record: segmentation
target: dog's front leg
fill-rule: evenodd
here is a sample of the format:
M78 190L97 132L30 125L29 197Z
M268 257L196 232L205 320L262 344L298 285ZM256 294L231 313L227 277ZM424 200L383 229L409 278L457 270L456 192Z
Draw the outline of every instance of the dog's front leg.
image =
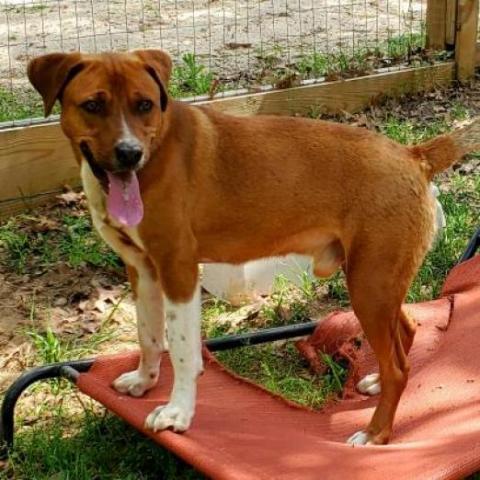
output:
M147 428L157 431L171 427L175 431L180 432L188 429L192 420L195 409L197 376L201 373L203 366L201 346L200 320L201 316L200 288L198 284L191 300L183 303L175 303L166 299L166 306L167 332L170 356L173 365L174 375L174 384L169 403L164 406L160 406L153 410L147 418L145 424Z
M165 327L163 305L163 294L160 282L152 268L140 268L140 273L134 267L127 267L129 278L135 296L136 303L138 336L141 349L141 358L137 369L119 376L113 383L114 388L121 393L127 393L136 397L141 396L156 384L159 374L161 355L165 349Z

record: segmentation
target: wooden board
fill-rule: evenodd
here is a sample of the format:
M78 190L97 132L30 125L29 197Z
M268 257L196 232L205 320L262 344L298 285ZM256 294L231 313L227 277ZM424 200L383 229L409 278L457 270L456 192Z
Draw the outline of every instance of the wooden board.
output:
M78 168L74 159L69 142L62 133L58 123L19 128L15 128L0 131L0 215L3 216L23 210L30 205L36 205L49 197L48 192L60 191L63 185L68 184L73 186L79 184L79 177Z
M455 57L457 65L457 80L464 81L468 80L474 76L477 54L477 32L479 9L479 0L458 0L457 23L457 32L455 48Z
M447 85L452 81L454 70L452 61L431 66L399 70L334 82L326 82L318 84L222 99L202 103L208 104L219 110L234 114L244 115L249 114L280 114L291 115L298 114L307 115L311 113L328 112L332 113L344 111L351 112L359 111L376 99L383 96L391 97L413 92L429 90L437 86Z
M435 87L448 85L452 81L454 73L454 63L451 62L424 67L383 73L341 81L327 82L288 89L271 91L234 97L228 97L200 103L207 103L213 108L234 114L282 114L286 115L344 111L355 112L382 96L392 96L431 89ZM78 170L68 143L57 122L48 124L0 130L0 218L23 210L27 207L37 205L59 192L65 183L73 186L79 183Z
M446 5L445 28L445 43L447 47L453 48L455 45L457 13L457 0L446 0Z
M426 24L427 44L427 48L438 50L445 50L446 28L446 24L447 0L427 0Z

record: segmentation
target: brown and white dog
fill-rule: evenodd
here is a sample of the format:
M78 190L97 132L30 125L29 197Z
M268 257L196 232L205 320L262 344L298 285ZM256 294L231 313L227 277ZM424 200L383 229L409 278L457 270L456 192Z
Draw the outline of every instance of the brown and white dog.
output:
M270 116L237 117L171 100L166 92L173 63L164 51L142 50L133 52L92 55L52 53L32 60L28 69L29 79L43 97L47 116L58 98L62 104L61 124L77 158L94 225L102 237L124 260L136 298L141 359L137 370L122 375L112 384L118 391L139 397L158 382L160 357L165 348L164 321L166 317L169 347L175 375L173 390L168 404L154 409L146 420L146 426L154 431L169 428L179 432L188 429L194 415L197 377L202 371L200 327L200 297L198 263L204 261L239 263L264 257L294 253L312 256L316 276L328 276L343 266L346 275L352 306L378 359L380 374L367 377L359 386L363 391L382 394L370 424L347 440L353 444L385 444L390 437L394 415L409 374L407 355L414 337L415 323L400 306L431 242L434 228L434 201L429 188L431 178L474 148L478 122L454 135L439 137L420 146L405 147L371 131L333 123L306 119Z

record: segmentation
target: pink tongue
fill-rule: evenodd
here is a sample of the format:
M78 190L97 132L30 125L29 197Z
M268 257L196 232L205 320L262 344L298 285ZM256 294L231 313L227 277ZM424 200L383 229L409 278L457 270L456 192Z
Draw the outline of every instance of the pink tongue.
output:
M109 191L107 199L107 209L110 215L112 216L123 225L131 227L138 225L143 217L143 205L141 197L137 175L133 172L118 174L107 172L109 183Z

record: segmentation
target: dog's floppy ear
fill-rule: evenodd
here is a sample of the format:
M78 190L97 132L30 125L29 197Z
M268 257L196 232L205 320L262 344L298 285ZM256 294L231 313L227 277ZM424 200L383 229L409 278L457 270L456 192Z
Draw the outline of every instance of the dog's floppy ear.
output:
M145 63L147 71L151 75L158 85L160 89L161 99L161 107L162 111L165 111L168 103L168 97L167 88L170 78L172 70L172 61L169 55L164 51L156 49L147 49L143 50L137 50L132 52Z
M49 116L57 99L61 100L64 89L74 76L82 70L83 66L80 53L52 53L35 58L29 62L27 71L28 77L35 89L39 92L43 99L44 105L45 116Z

